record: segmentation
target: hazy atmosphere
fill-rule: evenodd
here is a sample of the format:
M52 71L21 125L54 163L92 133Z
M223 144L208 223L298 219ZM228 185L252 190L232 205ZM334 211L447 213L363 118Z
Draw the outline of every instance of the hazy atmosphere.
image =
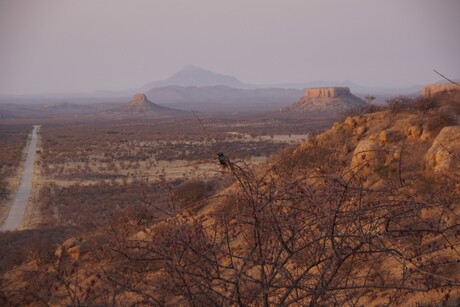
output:
M119 90L140 87L149 82L166 78L184 66L191 64L236 77L245 83L266 84L287 82L332 81L351 81L365 86L380 87L408 87L415 84L427 84L441 79L431 70L436 69L453 78L460 77L460 41L458 37L460 4L458 0L437 1L433 0L383 1L356 0L346 1L292 1L256 0L214 1L210 0L188 1L141 0L137 1L72 1L54 0L32 1L0 0L0 95L14 95L61 92L89 92L99 90Z
M460 0L95 0L0 0L0 306L460 306Z

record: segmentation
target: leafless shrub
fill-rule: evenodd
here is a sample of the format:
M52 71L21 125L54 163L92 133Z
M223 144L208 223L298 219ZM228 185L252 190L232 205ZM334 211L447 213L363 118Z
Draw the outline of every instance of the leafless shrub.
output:
M195 211L191 214L188 206L206 199L207 185L198 182L180 185L175 194L182 201L182 206L156 207L156 199L146 196L141 206L128 208L107 218L107 225L99 228L92 242L91 259L75 261L68 257L53 265L50 274L36 270L28 277L49 288L48 275L59 281L55 290L21 289L22 298L32 302L31 294L45 304L56 303L78 305L224 305L303 305L365 305L377 299L384 305L402 304L405 296L417 293L434 293L439 300L449 303L449 295L458 295L460 283L454 269L458 264L460 227L458 190L449 178L442 180L431 175L430 189L424 189L418 166L400 167L398 171L382 168L374 170L388 182L378 189L365 185L367 177L347 168L350 156L344 141L352 132L345 129L328 138L315 138L297 149L287 149L264 168L252 169L242 162L230 161L224 171L233 177L235 184L224 193L215 197L205 212ZM0 293L0 299L9 300L14 297L7 289ZM395 110L410 110L402 102Z
M174 201L177 202L179 208L201 201L215 193L217 187L216 182L210 181L206 181L194 179L195 180L188 180L181 184L175 189L174 188L173 197Z
M373 296L384 296L389 304L396 304L405 294L422 291L449 290L460 287L460 283L448 273L458 254L460 220L453 218L458 213L455 193L446 194L436 189L430 201L419 200L417 196L408 194L397 183L379 191L363 187L361 178L314 172L308 173L296 172L291 165L276 163L263 172L255 172L243 165L232 163L230 170L236 181L234 192L226 196L220 207L204 220L180 213L158 225L142 239L136 237L132 228L116 227L108 237L107 247L118 264L128 269L122 273L108 272L106 279L117 280L118 286L124 285L124 291L133 291L139 295L139 300L161 305L173 296L190 305L249 305L253 304L270 305L340 305L364 302ZM405 189L412 183L408 179Z
M385 110L387 108L384 106L375 105L370 103L366 105L353 107L341 113L345 117L351 116L362 115L366 114L373 113Z
M429 131L435 131L440 129L446 126L457 125L457 116L456 111L454 106L448 105L444 105L430 113L427 117L424 127Z
M296 152L290 152L279 162L274 161L266 169L255 171L244 164L231 162L227 169L235 180L235 185L215 203L215 208L205 214L190 214L182 210L168 213L167 218L148 208L144 211L125 211L110 218L108 227L101 228L92 243L91 259L75 261L67 257L51 265L54 269L48 272L36 270L26 276L46 287L24 289L16 299L7 289L2 293L10 300L22 299L29 303L36 300L48 303L60 297L59 302L73 305L98 304L125 305L129 304L152 305L178 304L195 306L208 305L364 305L374 298L378 298L387 304L400 304L405 295L418 292L445 291L452 294L460 285L452 271L459 256L460 220L458 216L458 196L451 182L434 182L429 197L412 194L418 181L407 177L403 187L396 182L382 189L373 189L363 186L363 178L356 175L349 176L341 163L330 161L337 158L337 153L331 150L323 153L313 168L296 167ZM312 154L316 150L304 148Z
M413 110L414 108L413 100L407 97L403 96L397 96L399 97L392 98L386 101L389 107L389 108L392 113L399 113L404 111Z

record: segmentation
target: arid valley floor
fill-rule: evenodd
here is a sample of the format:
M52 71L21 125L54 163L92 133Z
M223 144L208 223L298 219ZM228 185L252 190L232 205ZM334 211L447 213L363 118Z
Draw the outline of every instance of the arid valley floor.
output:
M129 103L94 112L48 116L5 118L0 123L1 200L0 221L5 221L19 185L34 124L38 127L31 195L19 230L0 233L0 304L5 305L55 306L136 305L226 305L321 305L455 305L459 303L460 271L459 100L458 91L451 90L416 98L396 97L386 106L344 110L329 116L309 110L313 98L306 96L286 112L270 110L258 113L195 112L162 108L148 101L144 95L136 95ZM322 98L313 102L335 108L338 102ZM218 161L218 152L224 153L226 159Z

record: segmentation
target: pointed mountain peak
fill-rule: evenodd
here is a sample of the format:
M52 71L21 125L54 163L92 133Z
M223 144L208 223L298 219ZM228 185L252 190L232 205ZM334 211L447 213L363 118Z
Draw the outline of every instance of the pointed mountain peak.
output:
M201 67L196 66L192 65L187 65L170 77L164 80L151 83L146 85L143 89L148 90L152 88L162 87L169 86L181 86L185 87L194 86L198 87L209 86L223 85L224 86L240 88L244 87L244 84L239 81L239 80L232 76L216 73Z
M198 66L192 65L188 65L186 66L185 66L177 72L188 72L193 71L191 72L196 71L210 71L208 70Z

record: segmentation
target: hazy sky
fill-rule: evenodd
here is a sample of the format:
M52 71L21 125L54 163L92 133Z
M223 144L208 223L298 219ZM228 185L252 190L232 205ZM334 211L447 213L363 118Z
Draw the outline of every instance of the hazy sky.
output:
M52 92L72 92L102 90L118 90L142 86L146 83L166 78L184 66L191 64L234 76L247 83L303 82L320 80L351 81L367 86L386 87L401 87L432 82L441 79L431 71L436 69L453 78L460 78L460 0L210 0L0 0L0 95Z

